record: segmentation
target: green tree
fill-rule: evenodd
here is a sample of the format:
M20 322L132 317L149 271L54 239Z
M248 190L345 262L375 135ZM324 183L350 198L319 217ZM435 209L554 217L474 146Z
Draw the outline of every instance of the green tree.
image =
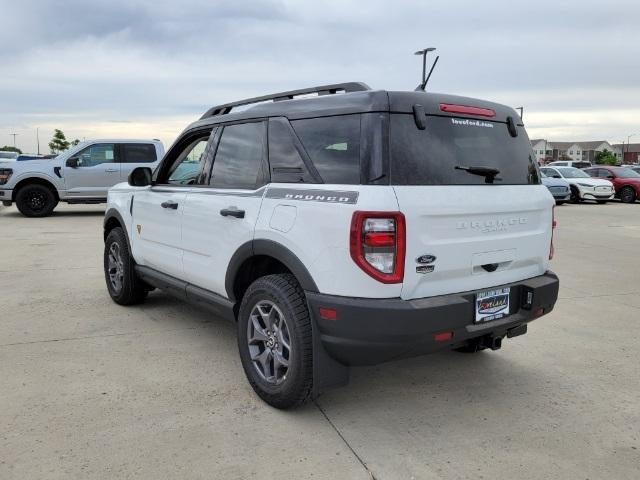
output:
M606 149L605 148L602 152L597 152L594 158L596 164L607 165L617 165L617 159L615 155L611 152Z
M57 154L66 150L69 148L70 144L67 140L63 132L59 129L55 129L54 134L52 139L48 144L52 154Z
M1 148L0 149L2 151L6 151L15 152L19 154L22 154L22 151L18 148L12 146L8 146L6 145Z

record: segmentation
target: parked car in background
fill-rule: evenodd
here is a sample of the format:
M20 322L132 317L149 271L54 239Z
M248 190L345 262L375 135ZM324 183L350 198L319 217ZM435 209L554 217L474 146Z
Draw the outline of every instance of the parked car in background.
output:
M36 154L21 154L15 159L18 161L36 160L40 159L44 159L45 157L44 155Z
M0 162L9 161L14 161L18 158L18 154L17 152L7 151L0 151Z
M133 169L140 166L155 167L164 154L164 148L160 140L134 140L108 139L83 142L52 159L43 159L15 162L0 161L0 200L6 206L10 206L14 201L22 214L29 217L42 217L50 215L60 200L69 203L106 203L108 189L112 186L126 180Z
M583 170L592 177L606 179L613 183L615 190L615 196L625 203L634 203L640 194L640 174L632 169L627 167L617 167L613 166L600 165Z
M554 167L546 166L539 169L549 177L566 180L570 185L571 194L570 198L571 202L576 203L585 200L593 200L599 203L605 203L614 198L614 188L612 182L605 179L593 178L582 170L572 167Z
M640 165L635 164L631 164L629 165L623 165L621 166L629 168L637 173L640 173Z
M559 166L572 167L580 169L587 168L592 166L591 162L587 161L553 161L545 166L551 166L555 167Z
M550 177L541 172L542 178L542 182L548 189L553 196L556 201L556 205L561 205L570 200L570 185L567 181L562 178L556 178Z

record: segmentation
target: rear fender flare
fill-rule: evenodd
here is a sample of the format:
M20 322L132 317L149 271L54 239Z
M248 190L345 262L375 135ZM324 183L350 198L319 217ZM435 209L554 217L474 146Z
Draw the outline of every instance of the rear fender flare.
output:
M230 260L225 277L225 288L228 298L235 302L234 287L234 283L239 270L242 265L245 261L253 256L262 255L271 257L282 263L296 278L304 291L318 292L318 288L310 273L299 258L286 247L279 243L274 241L262 239L258 239L245 243L238 248Z

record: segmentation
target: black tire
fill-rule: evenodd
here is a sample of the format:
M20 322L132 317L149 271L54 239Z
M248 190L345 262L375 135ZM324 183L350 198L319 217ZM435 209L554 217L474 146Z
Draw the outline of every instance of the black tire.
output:
M110 231L105 241L104 256L104 267L105 279L108 291L114 302L123 305L132 305L140 303L145 299L148 293L148 289L142 280L137 277L134 267L135 263L131 256L129 249L125 232L122 228L116 227ZM117 258L116 250L119 254L119 262ZM119 282L117 282L115 277L119 278Z
M556 201L556 205L562 205L567 202L565 201Z
M303 291L294 276L289 274L279 274L261 277L251 284L242 299L238 319L238 344L241 361L248 380L254 390L263 401L276 408L283 409L296 407L305 403L311 395L313 379L312 365L313 351L311 320ZM262 313L266 307L269 319L274 316L273 321L265 322L265 317ZM276 358L287 360L286 370L280 359L276 364ZM290 349L285 348L287 339ZM264 339L256 339L257 335Z
M605 200L597 200L595 201L599 204L605 204L609 201Z
M570 196L570 202L573 203L579 203L583 200L580 197L579 191L576 187L572 185L570 188L571 193Z
M635 190L631 187L625 187L620 191L620 200L624 203L634 203L636 200L637 196Z
M16 196L16 205L19 211L26 217L45 217L51 215L58 202L56 195L49 187L39 184L29 184L20 188Z

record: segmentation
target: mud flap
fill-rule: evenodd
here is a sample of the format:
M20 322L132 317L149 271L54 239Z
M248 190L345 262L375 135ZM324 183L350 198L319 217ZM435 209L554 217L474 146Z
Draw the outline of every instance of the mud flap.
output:
M326 351L320 338L320 333L314 316L312 315L313 357L313 380L312 399L316 398L327 390L347 385L349 381L349 367L339 362L330 356Z

